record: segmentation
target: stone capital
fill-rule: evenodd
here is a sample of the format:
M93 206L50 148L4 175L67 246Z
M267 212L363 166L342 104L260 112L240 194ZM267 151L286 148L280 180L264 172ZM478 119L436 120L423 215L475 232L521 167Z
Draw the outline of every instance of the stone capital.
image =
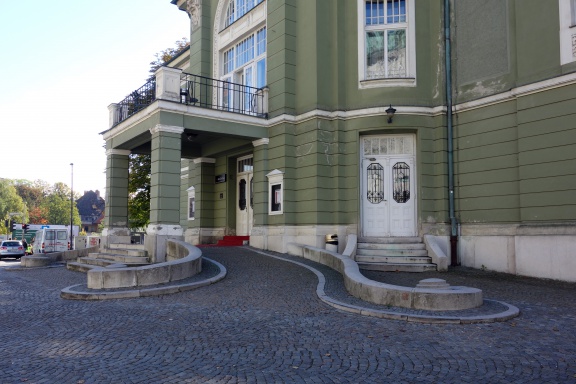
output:
M215 159L213 158L202 157L194 159L193 158L193 162L196 164L203 163L208 163L213 164L215 163Z
M263 138L261 139L252 141L253 146L256 147L263 145L268 145L269 143L269 138Z
M107 150L106 151L106 155L107 157L113 155L122 155L126 156L130 155L131 151L130 150L114 149L109 149Z
M159 132L174 133L181 134L184 132L184 128L182 127L165 125L161 124L157 124L157 125L151 128L150 129L151 134L154 134Z

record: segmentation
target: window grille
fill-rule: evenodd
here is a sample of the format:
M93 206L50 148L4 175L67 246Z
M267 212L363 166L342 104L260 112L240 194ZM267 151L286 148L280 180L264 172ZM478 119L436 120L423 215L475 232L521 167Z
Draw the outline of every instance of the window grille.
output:
M376 163L371 163L367 168L367 198L370 203L377 204L384 200L384 168L380 164Z
M406 203L410 198L410 168L407 164L403 162L399 162L394 165L392 169L393 177L393 196L394 200L398 203Z
M252 172L253 170L253 157L248 157L250 158L246 158L238 160L237 165L238 163L238 173Z

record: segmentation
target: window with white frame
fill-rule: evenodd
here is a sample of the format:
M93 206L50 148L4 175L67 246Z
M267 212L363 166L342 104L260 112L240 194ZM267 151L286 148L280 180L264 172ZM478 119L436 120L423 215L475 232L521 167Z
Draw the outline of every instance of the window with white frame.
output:
M358 13L359 73L360 87L415 85L415 41L414 0L358 0Z
M278 215L283 214L283 186L284 172L283 172L276 169L266 175L268 179L269 201L268 205L269 209L268 211L269 215Z
M225 27L227 27L243 16L256 6L265 0L231 0L226 11L226 16Z
M191 187L187 189L188 199L188 220L194 220L195 218L195 187Z
M560 60L562 65L574 62L576 62L576 0L559 0L560 35Z
M256 111L256 104L252 105L255 99L251 96L259 89L266 85L266 27L262 27L235 44L223 52L222 59L222 71L221 80L227 83L233 83L243 86L241 91L237 91L232 84L228 86L222 86L222 100L221 104L224 109L235 110Z

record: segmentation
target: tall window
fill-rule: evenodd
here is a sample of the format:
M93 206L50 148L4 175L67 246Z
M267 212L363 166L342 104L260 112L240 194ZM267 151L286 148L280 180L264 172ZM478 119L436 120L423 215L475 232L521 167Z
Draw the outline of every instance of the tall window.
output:
M403 80L415 78L415 61L413 5L414 0L358 0L359 24L359 71L360 81L383 80Z
M221 79L225 82L239 84L250 88L246 89L253 93L266 85L266 26L256 31L227 50L223 52L222 63L222 74ZM249 110L252 102L254 100L249 92L234 92L232 84L228 87L224 87L222 95L222 105L226 108L234 109L237 108Z

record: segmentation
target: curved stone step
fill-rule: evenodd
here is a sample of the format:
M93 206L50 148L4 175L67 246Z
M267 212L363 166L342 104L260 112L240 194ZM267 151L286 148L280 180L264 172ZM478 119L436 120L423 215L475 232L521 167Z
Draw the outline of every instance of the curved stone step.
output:
M431 264L431 258L427 256L384 256L362 255L357 254L355 260L359 263L379 263L408 264Z
M358 263L358 268L365 270L381 271L390 272L415 272L436 271L436 264L425 264L419 263L415 264L381 263Z
M424 257L429 255L426 249L418 249L410 250L412 249L404 250L397 250L369 249L357 249L357 255L365 256L396 257L394 256L403 257Z

